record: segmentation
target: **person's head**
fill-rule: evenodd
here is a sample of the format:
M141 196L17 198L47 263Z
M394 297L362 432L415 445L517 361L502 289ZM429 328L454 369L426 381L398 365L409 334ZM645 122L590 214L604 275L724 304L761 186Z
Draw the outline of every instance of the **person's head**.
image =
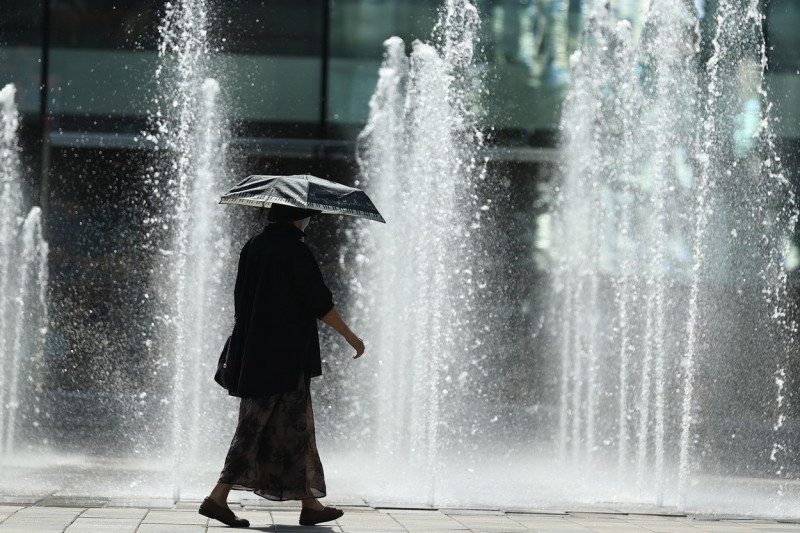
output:
M321 211L315 210L298 208L281 204L273 204L269 210L267 216L267 220L271 223L294 223L301 231L305 229L312 216L319 213Z

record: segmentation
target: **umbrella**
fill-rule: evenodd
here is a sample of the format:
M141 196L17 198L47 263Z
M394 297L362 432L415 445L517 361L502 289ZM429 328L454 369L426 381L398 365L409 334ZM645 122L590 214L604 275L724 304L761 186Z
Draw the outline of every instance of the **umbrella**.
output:
M343 214L361 217L385 223L386 222L364 191L310 175L275 176L265 175L250 175L223 195L220 204L235 204L266 208L270 207L275 203L303 209L313 209L329 214Z

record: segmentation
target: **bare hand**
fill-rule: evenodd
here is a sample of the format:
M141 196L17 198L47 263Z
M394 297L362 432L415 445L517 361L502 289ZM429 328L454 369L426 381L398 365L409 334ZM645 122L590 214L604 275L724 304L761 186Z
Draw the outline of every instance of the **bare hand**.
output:
M359 358L363 354L365 350L365 346L362 340L354 334L346 337L347 342L356 350L356 355L352 357L355 359Z
M358 336L354 334L344 322L334 306L321 320L335 329L339 334L343 336L348 343L356 350L356 355L352 358L357 359L365 352L365 347L363 342Z

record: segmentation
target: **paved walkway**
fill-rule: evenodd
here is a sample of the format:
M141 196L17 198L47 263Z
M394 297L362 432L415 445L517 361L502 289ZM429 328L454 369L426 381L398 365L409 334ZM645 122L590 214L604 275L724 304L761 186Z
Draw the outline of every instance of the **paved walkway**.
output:
M404 532L423 533L482 532L595 533L757 533L800 532L800 520L784 521L679 515L633 514L620 512L572 511L502 511L498 510L373 508L367 506L343 507L345 515L334 523L312 527L297 526L299 508L281 505L235 508L237 514L250 520L252 531L274 532L400 533ZM197 513L198 502L182 502L170 508L113 506L85 501L64 499L31 505L0 504L0 533L29 533L52 532L77 533L204 533L229 529L215 521L210 521Z

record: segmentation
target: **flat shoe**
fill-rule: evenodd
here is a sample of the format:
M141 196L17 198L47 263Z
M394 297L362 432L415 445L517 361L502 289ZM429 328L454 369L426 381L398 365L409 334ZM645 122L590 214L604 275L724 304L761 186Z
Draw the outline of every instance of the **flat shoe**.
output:
M326 522L340 518L344 514L343 511L332 507L325 507L321 510L315 510L308 508L302 508L299 521L300 525L309 526L317 525L319 523Z
M236 528L242 528L249 527L250 524L248 520L236 517L232 510L222 507L209 498L206 497L200 507L198 513L209 518L217 520L228 526Z

